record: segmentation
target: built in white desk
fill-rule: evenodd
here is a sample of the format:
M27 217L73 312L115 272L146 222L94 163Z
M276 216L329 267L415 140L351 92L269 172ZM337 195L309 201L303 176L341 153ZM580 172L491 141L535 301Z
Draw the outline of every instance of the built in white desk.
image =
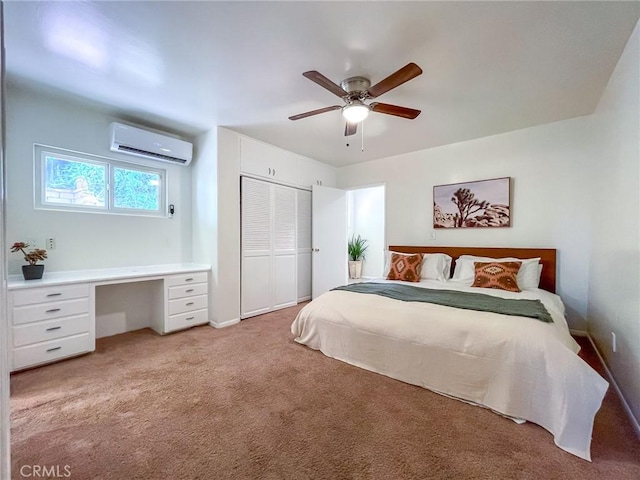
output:
M94 351L96 335L96 318L104 317L106 321L101 333L98 328L98 337L148 326L160 334L164 334L209 322L208 306L209 265L189 264L161 265L45 273L42 279L25 281L21 276L10 276L8 283L8 298L10 330L9 339L11 350L11 370L15 371ZM121 325L114 326L121 315L111 311L125 308L144 311L149 320L144 324L138 324L133 328ZM144 289L144 296L127 295L128 286ZM96 292L104 294L96 296Z

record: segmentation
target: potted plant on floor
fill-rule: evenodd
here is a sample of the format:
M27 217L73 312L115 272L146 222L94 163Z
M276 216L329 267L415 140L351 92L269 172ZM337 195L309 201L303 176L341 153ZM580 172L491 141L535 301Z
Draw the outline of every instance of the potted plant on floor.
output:
M41 279L44 272L44 265L36 263L47 258L47 250L35 248L27 252L25 249L29 249L30 245L24 242L15 242L11 248L11 252L20 252L24 255L24 259L28 262L28 265L23 265L22 268L23 275L25 280Z
M348 243L349 267L349 277L352 279L358 279L361 277L362 265L362 261L365 260L365 252L368 247L368 241L359 235L356 237L354 234Z

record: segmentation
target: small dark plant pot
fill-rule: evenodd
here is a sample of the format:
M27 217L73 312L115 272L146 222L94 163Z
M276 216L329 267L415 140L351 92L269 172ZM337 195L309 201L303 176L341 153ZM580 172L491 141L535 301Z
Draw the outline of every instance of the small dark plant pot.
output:
M29 280L40 279L43 277L44 269L45 266L42 264L38 265L23 265L22 268L23 275L25 280Z

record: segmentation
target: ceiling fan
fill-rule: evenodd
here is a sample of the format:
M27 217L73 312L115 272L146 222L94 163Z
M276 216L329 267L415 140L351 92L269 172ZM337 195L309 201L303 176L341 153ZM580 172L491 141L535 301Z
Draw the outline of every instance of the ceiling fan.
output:
M317 71L309 71L302 73L305 77L343 99L346 105L336 105L303 113L289 117L290 120L297 120L311 116L336 110L342 110L342 115L346 119L345 136L356 134L358 123L366 118L370 111L414 120L422 111L400 106L377 102L365 104L365 100L375 98L422 74L422 69L414 63L410 63L371 87L371 83L369 79L359 76L347 78L338 85Z

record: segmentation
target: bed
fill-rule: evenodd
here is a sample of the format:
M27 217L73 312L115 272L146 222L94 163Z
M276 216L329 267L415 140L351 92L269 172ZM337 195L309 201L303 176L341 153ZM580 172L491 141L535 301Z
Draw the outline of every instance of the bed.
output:
M470 286L463 278L424 278L411 282L381 279L330 291L314 299L299 312L291 327L296 341L335 359L489 409L518 421L531 421L551 432L558 447L590 462L590 445L594 419L609 384L578 356L579 347L569 333L562 301L555 293L556 253L554 249L430 247L391 246L390 251L407 254L421 253L430 258L437 254L451 257L451 266L445 265L444 276L459 275L454 266L470 265L466 255L491 258L537 259L538 288L530 286L520 292ZM542 308L550 317L545 321L511 312L499 313L465 304L455 307L436 301L441 295L453 295L519 306L528 303ZM399 299L381 295L379 291L396 290L418 295L427 294L437 299L416 300L412 297ZM359 288L365 291L349 291Z

